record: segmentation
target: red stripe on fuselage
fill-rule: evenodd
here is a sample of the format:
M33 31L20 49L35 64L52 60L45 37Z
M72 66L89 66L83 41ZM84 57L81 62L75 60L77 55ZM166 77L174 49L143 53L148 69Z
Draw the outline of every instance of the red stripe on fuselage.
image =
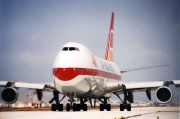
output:
M55 75L59 80L66 81L72 80L74 78L79 75L83 75L96 76L107 78L116 80L120 80L121 78L121 76L113 73L103 71L95 69L79 68L54 68L53 71L53 75Z

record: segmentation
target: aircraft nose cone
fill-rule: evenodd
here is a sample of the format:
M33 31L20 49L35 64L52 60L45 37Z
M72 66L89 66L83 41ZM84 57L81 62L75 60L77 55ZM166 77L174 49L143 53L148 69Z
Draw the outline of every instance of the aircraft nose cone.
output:
M74 68L54 68L53 71L53 75L55 76L60 80L64 81L68 81L76 77L77 75Z

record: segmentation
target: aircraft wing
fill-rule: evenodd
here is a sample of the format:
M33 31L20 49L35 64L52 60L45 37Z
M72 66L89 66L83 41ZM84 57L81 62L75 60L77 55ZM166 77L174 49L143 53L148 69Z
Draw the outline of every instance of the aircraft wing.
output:
M125 73L133 71L142 70L154 68L162 67L167 66L171 66L169 65L160 65L158 66L153 66L147 67L137 68L124 70L120 71L120 73Z
M104 87L104 90L108 93L113 93L115 95L123 102L124 101L120 98L119 94L124 94L124 97L126 97L126 101L127 100L131 103L135 102L134 101L133 94L135 92L140 92L145 91L147 96L150 101L151 99L151 90L156 90L156 98L159 102L163 103L167 103L171 100L173 96L172 92L170 88L167 87L170 85L175 85L176 87L180 87L180 80L174 80L170 81L162 81L144 82L119 82L115 83L109 82L108 84L108 81Z
M20 88L24 88L32 90L36 90L38 99L40 102L42 99L43 95L42 91L53 92L53 93L57 92L56 88L52 85L54 84L48 83L30 83L20 82L16 82L10 81L12 82L6 81L0 81L0 87L4 87L6 88L2 91L1 96L1 97L4 102L5 103L12 104L16 102L18 98L18 91L16 91ZM55 99L54 96L51 100L52 103ZM60 93L59 91L58 95Z
M162 86L166 86L168 87L170 85L175 85L176 87L180 87L180 80L174 80L170 81L157 81L141 82L107 82L105 86L104 85L104 90L107 90L107 92L114 92L121 93L125 90L132 90L134 92L141 92L141 91L149 89L154 90Z
M0 81L0 87L6 87L21 88L25 88L35 90L36 89L46 91L55 91L56 90L54 86L52 85L54 84L46 83L48 84L44 84L40 83L42 84L38 83L32 83L18 82L14 82L4 81Z

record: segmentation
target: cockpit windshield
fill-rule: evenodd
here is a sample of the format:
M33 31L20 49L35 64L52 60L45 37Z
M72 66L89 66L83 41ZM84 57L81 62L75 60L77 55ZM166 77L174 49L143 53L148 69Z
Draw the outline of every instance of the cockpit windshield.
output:
M63 46L62 51L78 51L80 50L76 47L64 47Z
M68 51L68 47L64 47L63 46L62 51Z

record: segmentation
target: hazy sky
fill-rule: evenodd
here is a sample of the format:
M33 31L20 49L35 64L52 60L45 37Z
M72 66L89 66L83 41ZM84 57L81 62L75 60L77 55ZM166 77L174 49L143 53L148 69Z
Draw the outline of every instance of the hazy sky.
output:
M52 82L52 68L55 56L63 44L70 41L78 42L86 46L96 55L100 57L104 57L110 22L111 13L115 12L114 33L114 62L120 66L120 69L128 69L148 66L152 66L166 64L171 64L170 67L159 68L123 74L122 79L124 81L135 81L164 80L180 80L179 66L180 68L180 31L180 22L179 17L180 13L180 4L179 0L99 0L30 0L0 0L0 80L35 82ZM179 90L176 89L175 94L179 94Z

